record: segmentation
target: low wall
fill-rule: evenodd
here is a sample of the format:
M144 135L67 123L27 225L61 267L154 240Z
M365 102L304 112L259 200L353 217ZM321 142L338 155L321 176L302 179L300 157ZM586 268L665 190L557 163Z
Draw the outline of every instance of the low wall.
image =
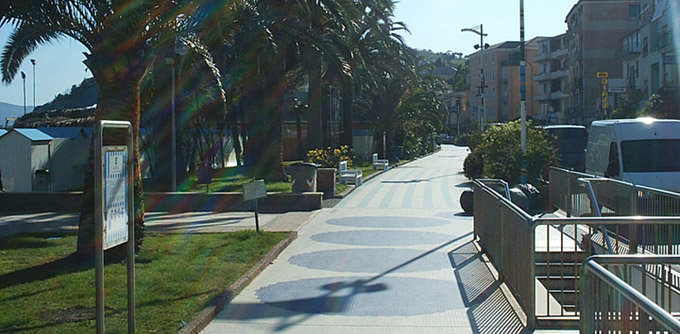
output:
M81 202L82 192L2 192L0 195L0 213L4 213L9 212L13 213L22 212L76 212L81 210Z
M253 202L244 202L242 193L214 192L216 193L145 193L145 203L146 211L151 212L180 212L203 211L227 212L232 211L249 211L253 210ZM269 193L267 197L259 200L259 211L266 213L277 213L293 211L311 211L321 208L323 193L317 192L309 193Z
M213 193L145 193L145 207L147 212L157 212L161 211L176 212L207 211L225 212L234 211L249 211L253 209L252 202L243 202L241 193L234 193L217 192ZM38 193L34 192L26 193L7 192L0 194L0 213L43 212L76 212L81 210L81 202L82 192L56 193ZM293 211L310 211L322 208L322 193L269 193L267 198L258 200L260 212L267 213L277 213Z

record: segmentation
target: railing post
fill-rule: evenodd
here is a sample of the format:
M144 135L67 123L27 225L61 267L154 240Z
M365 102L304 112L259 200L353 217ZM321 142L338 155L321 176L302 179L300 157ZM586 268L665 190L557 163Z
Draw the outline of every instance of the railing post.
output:
M506 249L506 241L505 243L506 235L506 225L504 212L503 205L501 201L497 201L498 206L499 210L499 220L501 225L501 229L500 238L501 243L500 259L498 260L498 264L500 268L496 268L499 274L499 281L505 281L505 263L504 261L506 257L505 255Z
M566 178L567 180L567 191L566 202L565 204L567 217L571 217L572 205L572 183L571 178L568 174Z
M529 274L528 276L532 279L528 282L529 286L529 294L530 298L526 303L527 311L526 309L527 323L527 327L530 329L536 329L536 302L535 265L536 267L535 258L535 233L536 225L533 220L529 220L527 225L529 234L530 234L529 241L529 255L530 259Z
M580 320L579 325L580 333L594 333L594 307L593 303L595 299L593 285L594 281L591 275L588 274L587 265L590 260L586 260L583 265L580 282L580 295L579 297L581 306L580 311Z

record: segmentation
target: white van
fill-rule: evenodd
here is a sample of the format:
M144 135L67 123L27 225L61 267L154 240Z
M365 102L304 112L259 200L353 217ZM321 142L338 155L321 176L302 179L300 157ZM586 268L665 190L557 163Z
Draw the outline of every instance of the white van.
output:
M594 121L589 129L586 157L586 173L618 179L638 185L680 192L680 120L665 120L650 118Z

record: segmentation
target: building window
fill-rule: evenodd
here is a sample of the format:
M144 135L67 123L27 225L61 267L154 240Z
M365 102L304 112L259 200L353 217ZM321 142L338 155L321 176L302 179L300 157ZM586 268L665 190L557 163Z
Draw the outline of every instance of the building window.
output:
M634 5L629 5L629 18L632 19L639 19L640 17L640 5L638 4L632 4Z
M495 64L495 54L492 54L492 64Z
M496 74L495 70L492 70L492 80L496 80L496 77L495 72Z

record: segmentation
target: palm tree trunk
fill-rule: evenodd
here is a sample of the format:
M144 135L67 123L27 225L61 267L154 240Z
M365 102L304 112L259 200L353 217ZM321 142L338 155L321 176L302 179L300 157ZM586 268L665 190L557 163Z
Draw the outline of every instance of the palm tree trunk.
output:
M308 103L309 107L308 114L309 116L307 130L307 149L322 148L322 139L324 135L322 131L322 109L321 105L322 99L321 57L316 55L311 57L308 67L309 93Z
M343 117L342 121L343 127L342 134L340 140L341 145L346 145L353 149L352 125L353 121L352 109L353 103L353 88L352 83L350 78L344 77L343 76L341 85L342 95L342 107Z
M100 81L100 89L97 109L95 113L95 124L102 120L126 120L132 122L134 147L132 153L134 158L133 180L134 204L135 244L136 250L140 250L144 235L144 205L140 163L139 144L140 98L140 91L139 84L142 76L129 78L125 80L118 80L104 83ZM94 254L94 195L94 159L93 150L91 150L85 177L85 184L79 226L77 252L80 259L91 259ZM104 138L103 145L119 145L124 142L124 137L115 133L108 138ZM95 147L92 142L91 147Z

